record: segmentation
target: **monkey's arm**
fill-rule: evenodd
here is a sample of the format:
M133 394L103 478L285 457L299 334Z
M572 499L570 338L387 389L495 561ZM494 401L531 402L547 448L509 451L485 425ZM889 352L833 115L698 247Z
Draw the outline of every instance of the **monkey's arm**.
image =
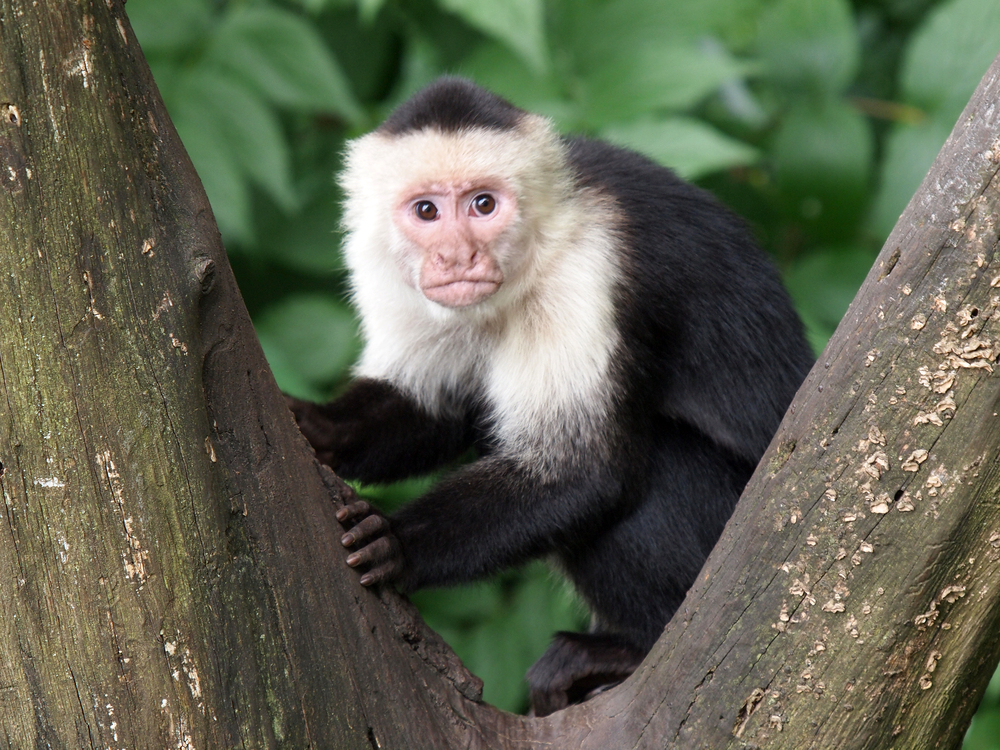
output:
M317 458L344 477L368 483L389 482L430 471L458 457L472 442L470 421L458 416L434 416L421 407L411 398L387 382L366 378L360 378L351 384L345 393L328 404L318 404L289 398L289 405L303 434L316 451Z
M662 405L664 414L692 425L720 446L754 467L766 448L787 407L814 360L793 307L770 268L752 266L741 270L738 264L728 275L746 280L739 297L726 290L722 281L701 276L690 280L691 291L685 301L685 312L672 335L676 344L663 351Z
M397 579L404 591L471 581L553 551L571 552L573 545L587 545L590 533L604 528L624 509L614 500L622 495L620 481L607 469L583 461L587 471L545 482L511 459L486 457L447 478L387 519L362 501L348 506L338 513L338 520L350 527L341 542L353 550L347 563L361 572L364 586Z

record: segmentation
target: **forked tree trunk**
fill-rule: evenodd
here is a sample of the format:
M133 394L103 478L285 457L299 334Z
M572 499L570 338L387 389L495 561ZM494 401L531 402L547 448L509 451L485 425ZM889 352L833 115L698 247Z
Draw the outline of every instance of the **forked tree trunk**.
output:
M997 257L1000 65L995 63L893 234L849 313L801 391L697 584L639 672L620 688L540 721L505 714L478 702L479 684L398 596L364 591L344 564L333 513L346 489L312 460L269 374L228 266L204 195L159 99L119 0L0 0L0 491L0 739L9 747L247 748L650 747L955 747L998 658L1000 519L998 507L1000 263Z

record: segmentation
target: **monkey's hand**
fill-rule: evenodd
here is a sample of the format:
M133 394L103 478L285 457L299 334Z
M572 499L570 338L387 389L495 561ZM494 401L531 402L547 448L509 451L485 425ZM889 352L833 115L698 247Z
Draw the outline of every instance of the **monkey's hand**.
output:
M322 405L285 395L286 403L293 414L301 432L313 448L319 461L336 469L341 458L345 432L340 424L329 415L327 409Z
M364 587L399 580L404 570L404 559L398 539L392 533L388 519L364 500L357 500L338 510L336 516L339 522L348 529L341 539L343 547L355 550L347 556L347 564L361 572L360 582Z

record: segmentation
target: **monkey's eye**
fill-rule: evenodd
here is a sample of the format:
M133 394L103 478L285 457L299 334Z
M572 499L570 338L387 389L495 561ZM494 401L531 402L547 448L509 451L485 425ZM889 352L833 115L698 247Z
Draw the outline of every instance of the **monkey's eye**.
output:
M434 203L427 201L420 201L415 204L414 209L416 216L420 219L426 221L433 221L438 215L438 210Z
M472 205L476 212L481 215L487 215L493 212L496 207L496 201L494 197L486 192L475 197L472 202Z

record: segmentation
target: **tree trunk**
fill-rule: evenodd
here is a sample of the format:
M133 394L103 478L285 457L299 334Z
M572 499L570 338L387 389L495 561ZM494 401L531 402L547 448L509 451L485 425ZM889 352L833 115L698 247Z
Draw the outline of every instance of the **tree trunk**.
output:
M0 550L0 735L8 747L248 748L649 747L953 747L958 743L997 660L999 528L1000 379L993 372L1000 333L1000 263L997 258L1000 62L991 68L820 361L803 386L705 570L642 668L622 687L542 720L508 715L479 702L479 684L398 595L363 590L344 562L333 512L350 490L312 459L270 376L222 250L207 201L163 109L119 0L0 0L0 486L4 502Z
M448 668L462 692L475 698L477 683L403 605L387 607L361 590L340 553L333 503L346 488L315 463L298 433L269 373L227 263L207 200L163 108L119 1L0 0L0 477L4 506L0 552L0 738L9 747L193 748L264 747L371 748L371 738L383 733L400 747L415 714L427 717L423 736L436 743L452 726L431 707L465 700L441 674ZM389 665L409 687L411 698L400 701L384 674Z

